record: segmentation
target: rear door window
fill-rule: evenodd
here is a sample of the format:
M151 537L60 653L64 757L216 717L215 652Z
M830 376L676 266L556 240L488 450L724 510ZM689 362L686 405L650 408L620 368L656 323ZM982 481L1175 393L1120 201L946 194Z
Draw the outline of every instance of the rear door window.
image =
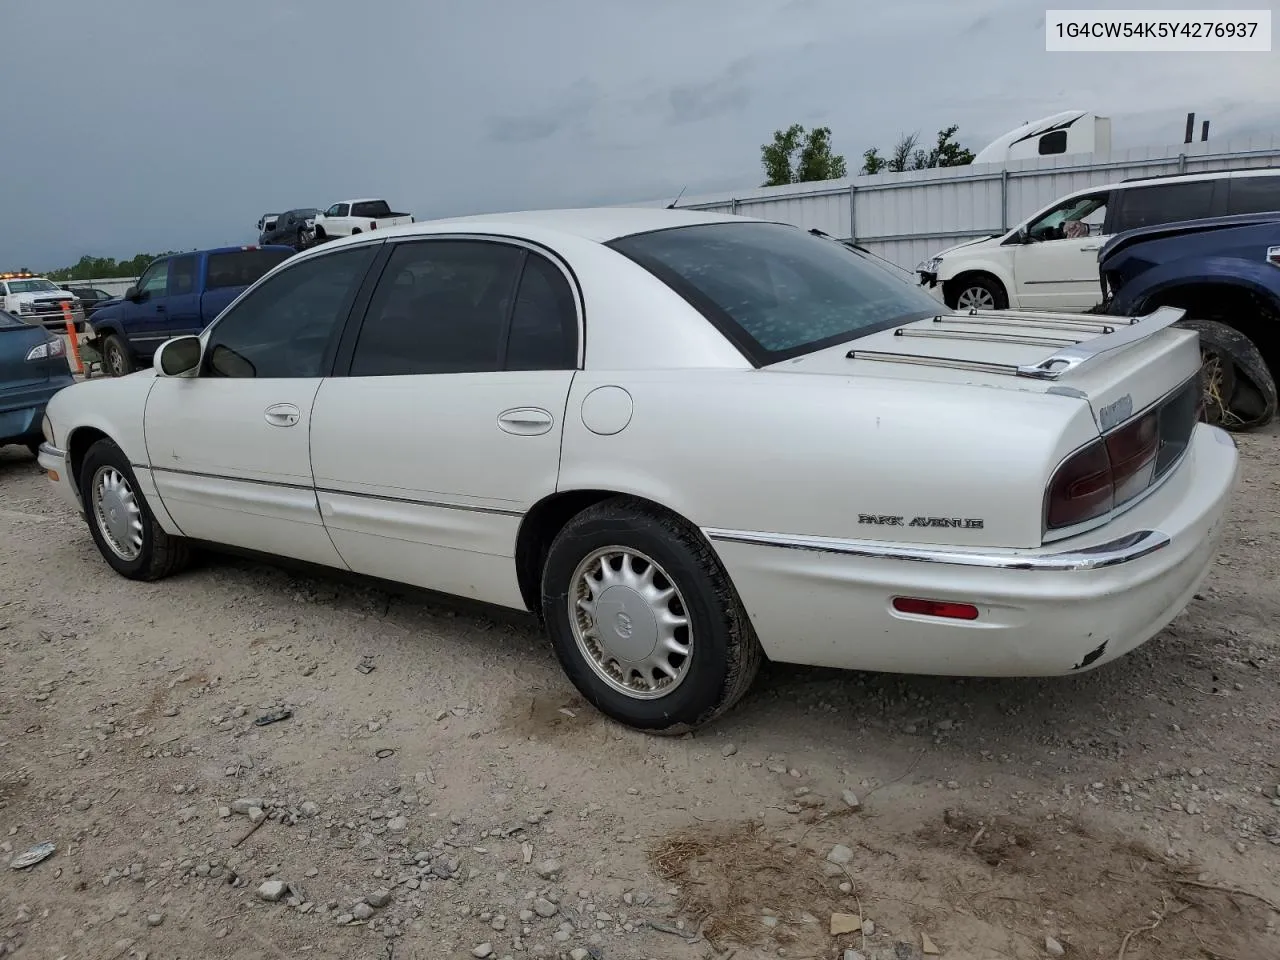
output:
M210 254L206 290L212 290L229 287L246 286L253 284L275 266L289 257L293 252L285 250L258 250L233 251Z
M1209 217L1213 212L1213 200L1215 181L1211 180L1161 184L1123 189L1119 193L1119 211L1117 226L1118 231Z
M1226 214L1233 215L1280 211L1280 175L1267 176L1233 177L1230 182Z

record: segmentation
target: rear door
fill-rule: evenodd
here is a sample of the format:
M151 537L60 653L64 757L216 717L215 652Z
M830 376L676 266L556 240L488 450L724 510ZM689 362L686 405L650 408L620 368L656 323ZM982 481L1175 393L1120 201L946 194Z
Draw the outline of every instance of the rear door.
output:
M544 253L513 241L469 237L395 241L363 320L343 347L349 354L344 377L342 352L333 378L321 385L311 425L312 462L322 516L337 549L355 571L515 608L523 608L513 555L522 515L536 502L556 490L565 406L579 354L579 300L567 268Z

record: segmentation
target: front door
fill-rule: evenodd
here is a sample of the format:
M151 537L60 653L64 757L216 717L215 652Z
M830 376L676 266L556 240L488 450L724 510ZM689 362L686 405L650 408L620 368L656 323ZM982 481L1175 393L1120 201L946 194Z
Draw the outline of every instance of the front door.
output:
M147 399L144 423L146 447L159 497L183 534L189 537L339 567L344 566L320 520L310 463L309 440L314 402L324 375L330 371L341 328L377 248L368 244L309 258L279 272L235 305L208 330L199 375L190 379L158 377Z
M153 262L144 272L136 284L137 298L128 304L125 310L124 328L128 338L138 352L148 356L167 336L167 307L168 281L171 263L170 258Z
M1029 224L1025 242L1014 249L1014 276L1018 302L1023 309L1051 311L1082 312L1096 305L1101 298L1097 255L1108 237L1102 236L1108 193L1074 197L1055 206Z
M319 389L312 424L312 461L321 513L335 545L352 569L362 573L516 608L524 607L516 579L515 542L521 519L532 505L556 489L564 412L578 358L579 311L568 273L547 256L510 241L438 239L396 241L345 363Z

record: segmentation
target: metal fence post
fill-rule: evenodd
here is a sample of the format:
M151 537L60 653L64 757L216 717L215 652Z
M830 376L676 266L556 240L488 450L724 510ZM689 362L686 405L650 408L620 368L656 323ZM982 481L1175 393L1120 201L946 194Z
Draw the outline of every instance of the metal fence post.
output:
M1008 197L1009 175L1006 167L1001 173L1001 228L1002 232L1007 232L1009 228L1008 219Z
M1177 171L1180 175L1186 172L1186 164L1187 158L1185 153L1179 153Z
M850 243L857 243L855 207L856 199L856 186L852 181L849 186L849 225Z
M731 214L736 215L738 211L739 202L737 198L731 198L731 206L730 210Z

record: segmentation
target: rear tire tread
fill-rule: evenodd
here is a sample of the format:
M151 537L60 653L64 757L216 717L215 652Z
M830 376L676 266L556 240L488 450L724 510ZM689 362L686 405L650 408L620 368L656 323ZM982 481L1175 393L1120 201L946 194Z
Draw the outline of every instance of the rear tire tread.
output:
M572 518L555 537L547 554L548 563L563 542L588 524L606 522L657 526L665 536L689 552L698 567L709 580L714 599L713 607L723 618L728 640L726 647L726 670L712 704L692 719L660 727L644 725L646 733L665 736L682 735L709 723L730 709L748 692L764 660L764 654L741 600L720 561L699 531L686 521L645 501L629 496L618 496L594 504ZM550 596L543 581L543 615L549 629L554 629L556 607L563 603L563 596ZM598 709L604 709L595 697L588 696ZM680 584L683 592L695 588Z

